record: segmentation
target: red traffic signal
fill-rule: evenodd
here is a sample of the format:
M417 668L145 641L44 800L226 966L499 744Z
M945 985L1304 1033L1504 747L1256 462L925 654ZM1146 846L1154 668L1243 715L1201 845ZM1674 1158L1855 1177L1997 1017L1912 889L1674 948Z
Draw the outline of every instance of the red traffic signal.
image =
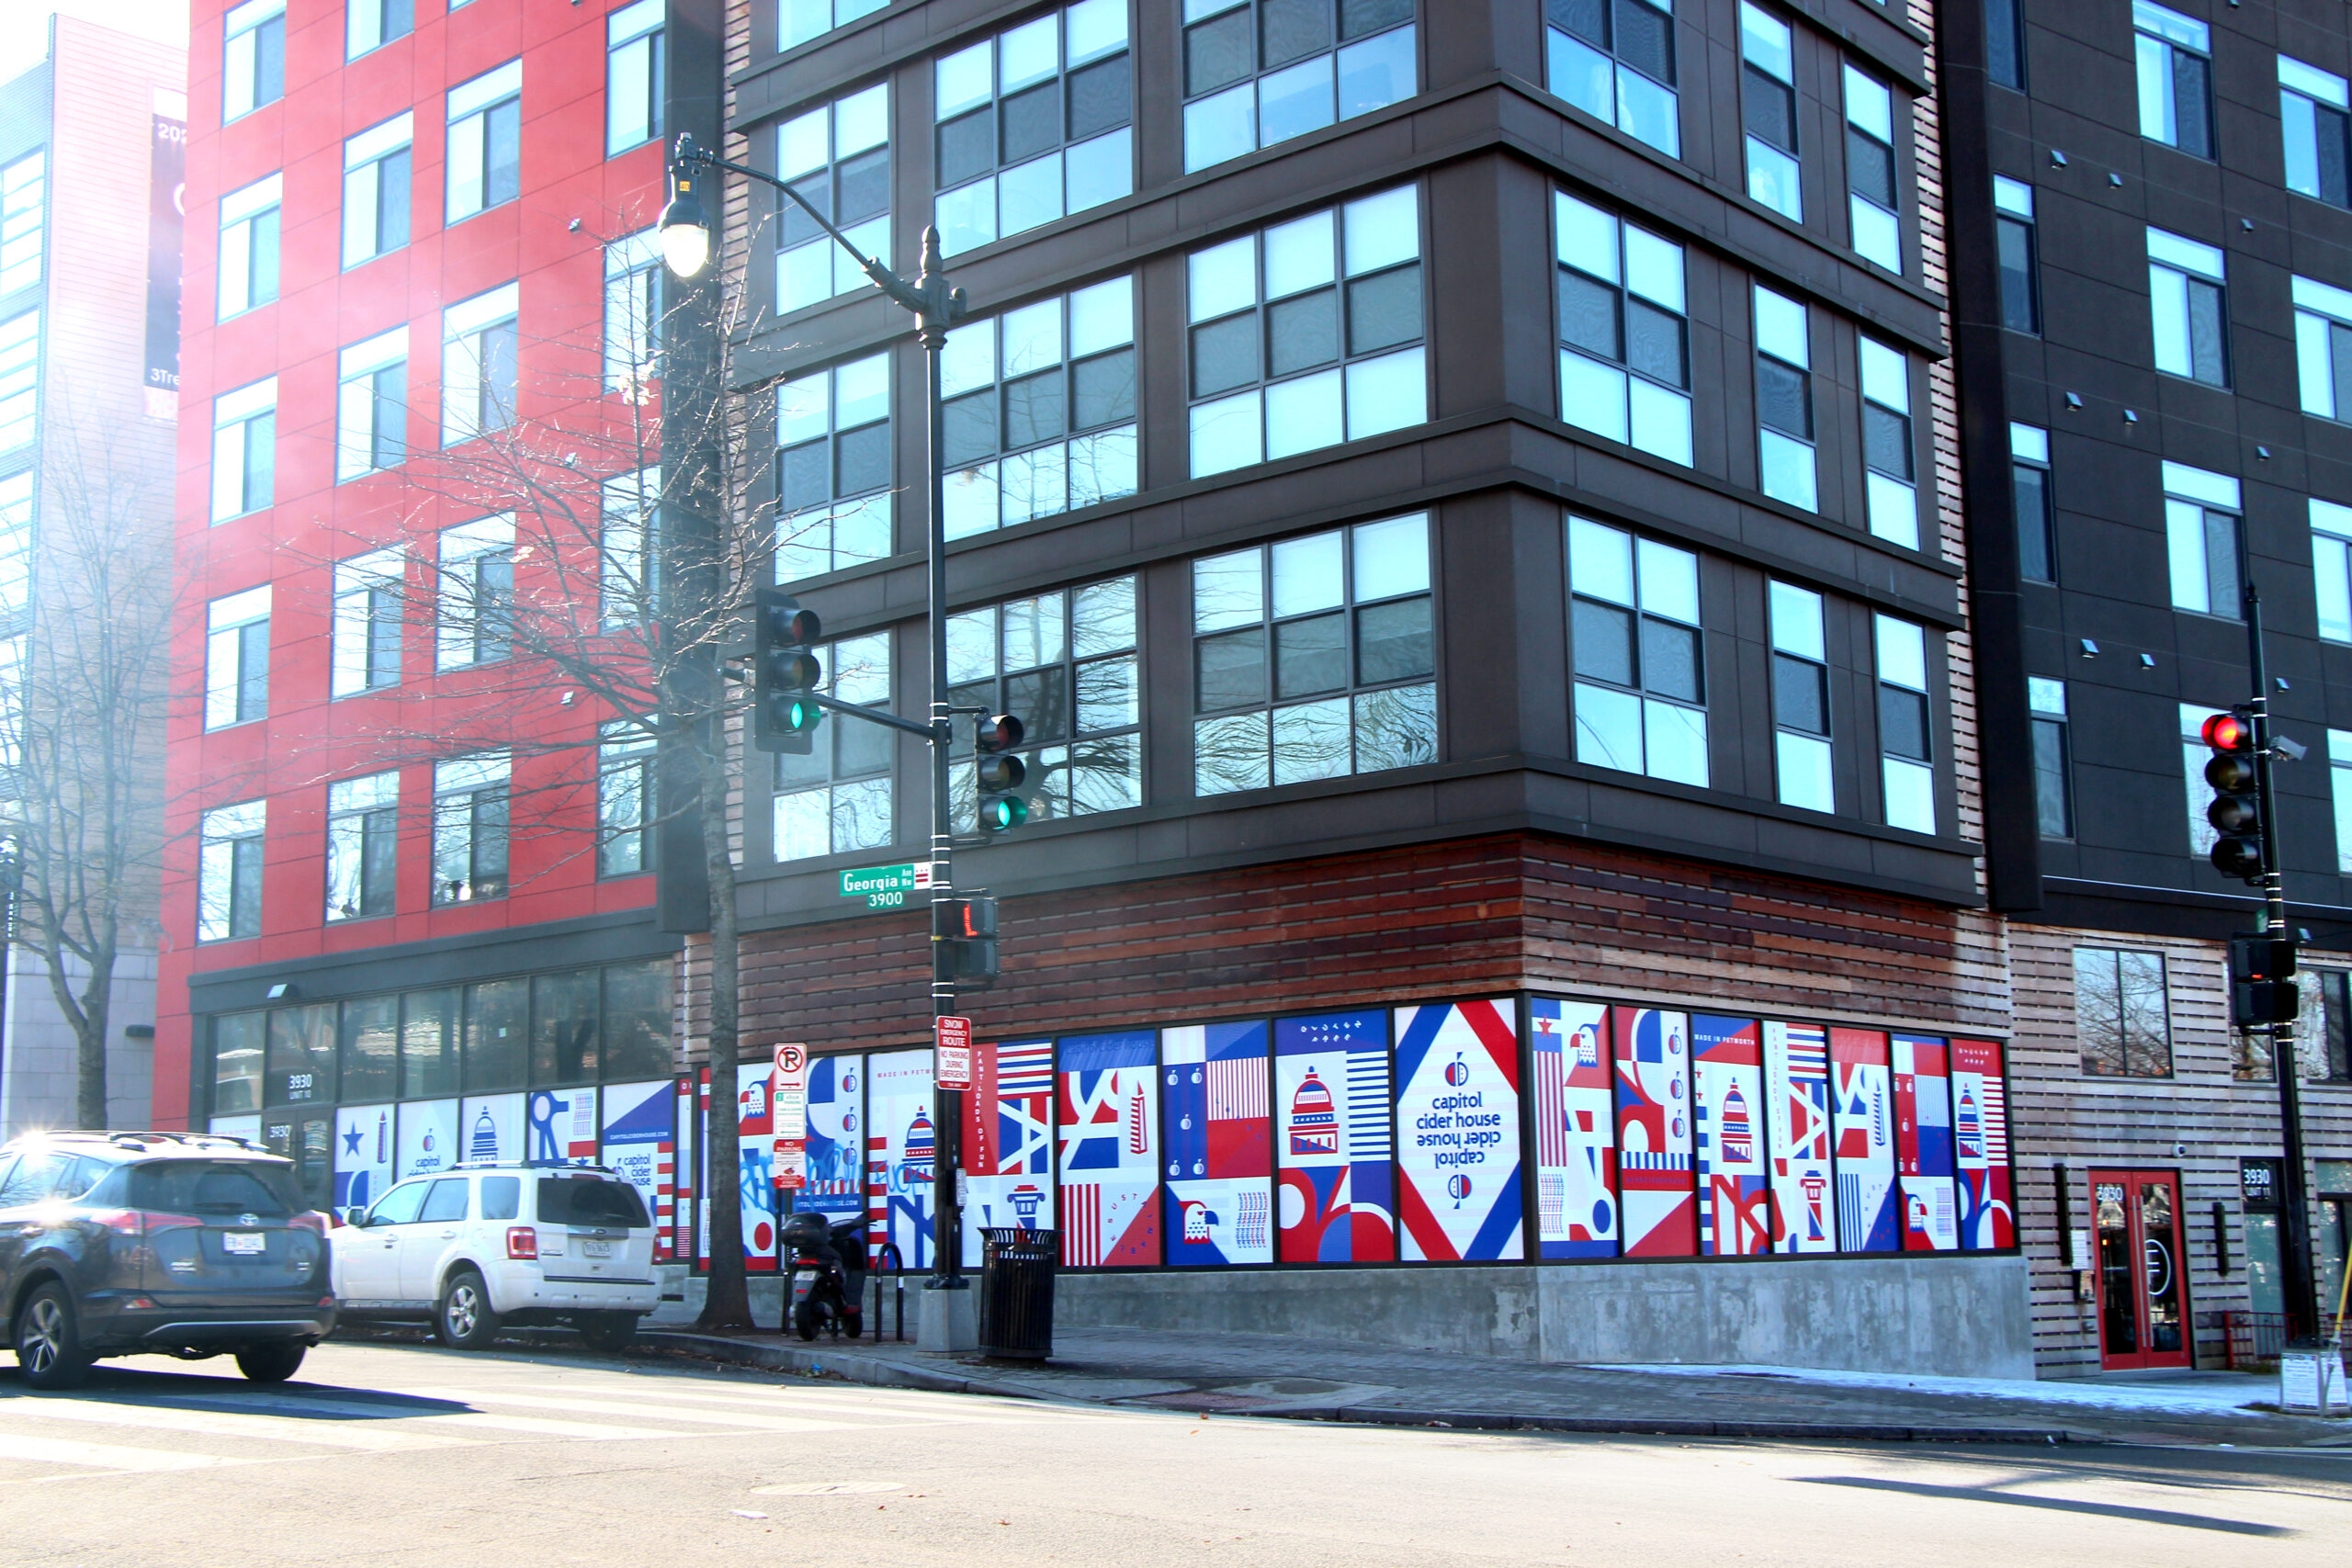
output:
M2223 753L2251 751L2254 745L2254 729L2246 716L2234 711L2211 715L2203 723L2200 732L2203 742L2211 749Z
M2219 835L2210 852L2210 861L2223 875L2251 883L2261 882L2264 863L2263 818L2260 772L2256 761L2256 734L2250 710L2241 708L2211 716L2200 726L2200 738L2213 753L2203 773L2215 793L2205 815Z
M1025 727L1021 719L1012 715L999 715L982 721L976 726L976 748L982 754L1010 750L1021 746L1025 737Z

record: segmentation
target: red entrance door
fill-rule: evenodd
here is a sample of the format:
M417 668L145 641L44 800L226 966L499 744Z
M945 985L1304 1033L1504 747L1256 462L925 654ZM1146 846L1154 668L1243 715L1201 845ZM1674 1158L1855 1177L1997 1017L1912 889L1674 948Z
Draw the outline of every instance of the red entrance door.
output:
M2109 1368L2188 1367L2192 1362L2177 1176L2169 1172L2095 1170L2090 1173L2097 1249L2096 1271L2103 1366Z

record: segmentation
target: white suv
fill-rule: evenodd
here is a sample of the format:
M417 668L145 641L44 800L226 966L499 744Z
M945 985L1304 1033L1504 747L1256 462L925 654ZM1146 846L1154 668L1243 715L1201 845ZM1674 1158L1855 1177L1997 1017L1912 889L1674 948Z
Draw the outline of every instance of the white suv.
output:
M599 1348L617 1348L633 1336L639 1317L659 1305L659 1287L652 1269L653 1226L637 1190L600 1167L466 1166L447 1173L418 1176L392 1186L364 1214L354 1209L332 1235L334 1292L345 1319L430 1321L443 1343L460 1349L486 1348L501 1325L568 1322Z

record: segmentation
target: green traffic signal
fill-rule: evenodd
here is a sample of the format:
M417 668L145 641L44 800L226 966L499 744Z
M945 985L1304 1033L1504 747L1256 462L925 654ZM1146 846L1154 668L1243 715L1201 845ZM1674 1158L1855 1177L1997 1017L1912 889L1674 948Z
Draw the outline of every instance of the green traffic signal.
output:
M983 803L979 811L980 824L988 831L1000 832L1020 828L1028 818L1027 804L1017 796L1005 795L990 799Z

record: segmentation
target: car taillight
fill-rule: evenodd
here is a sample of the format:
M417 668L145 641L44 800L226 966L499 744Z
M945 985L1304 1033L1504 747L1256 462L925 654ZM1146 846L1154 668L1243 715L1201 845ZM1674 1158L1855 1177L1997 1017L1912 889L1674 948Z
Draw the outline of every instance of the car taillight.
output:
M507 1233L507 1257L513 1260L536 1260L538 1257L537 1234L535 1227L519 1225L510 1227Z
M326 1235L328 1224L327 1217L316 1212L304 1212L291 1216L288 1221L289 1226L309 1230L322 1237Z
M100 1224L116 1235L135 1238L144 1235L146 1216L141 1212L134 1210L94 1211L89 1216L92 1222Z

